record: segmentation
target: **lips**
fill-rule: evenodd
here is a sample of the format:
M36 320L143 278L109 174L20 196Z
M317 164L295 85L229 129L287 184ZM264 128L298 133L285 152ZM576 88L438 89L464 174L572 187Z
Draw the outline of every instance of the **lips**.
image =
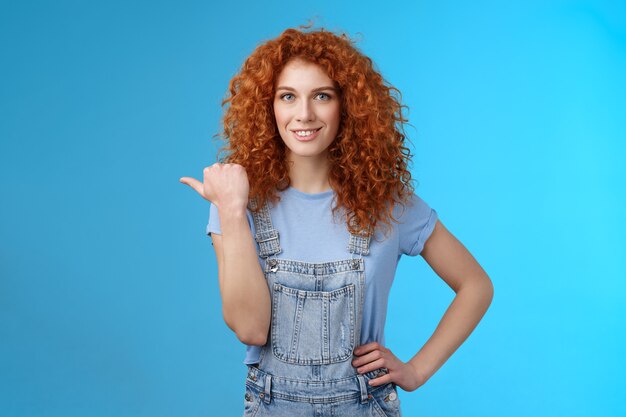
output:
M321 126L320 128L314 129L304 129L292 130L292 134L298 141L305 142L310 141L316 138L318 134L321 129ZM300 136L295 132L300 131L311 131L309 130L313 130L315 131L311 134L307 136Z
M317 128L309 128L295 129L291 129L292 132L305 131L317 131L322 128L321 127Z

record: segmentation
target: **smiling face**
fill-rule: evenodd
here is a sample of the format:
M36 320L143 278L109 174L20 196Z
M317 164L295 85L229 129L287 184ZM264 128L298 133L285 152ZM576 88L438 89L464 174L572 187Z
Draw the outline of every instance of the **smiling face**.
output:
M277 80L273 105L276 122L281 137L286 146L289 159L294 159L302 157L327 158L327 149L336 137L340 125L341 104L338 88L321 67L316 64L298 59L287 62Z

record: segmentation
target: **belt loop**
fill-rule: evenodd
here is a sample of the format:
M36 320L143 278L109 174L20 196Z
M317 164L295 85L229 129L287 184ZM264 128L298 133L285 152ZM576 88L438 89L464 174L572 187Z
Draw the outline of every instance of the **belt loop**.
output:
M361 395L361 402L362 404L367 403L368 399L367 387L366 384L364 376L359 374L357 377L359 383Z
M271 403L270 402L271 379L271 375L266 375L265 378L264 397L263 401L267 404Z

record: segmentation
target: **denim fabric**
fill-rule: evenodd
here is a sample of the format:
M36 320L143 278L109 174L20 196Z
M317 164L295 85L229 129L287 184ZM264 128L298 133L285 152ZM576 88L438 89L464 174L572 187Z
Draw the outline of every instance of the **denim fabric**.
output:
M264 272L271 294L272 310L271 325L267 344L261 348L258 365L248 365L244 399L244 416L358 416L397 417L401 416L396 386L392 383L376 387L368 386L367 381L387 371L384 367L360 376L352 365L353 351L360 339L365 286L365 274L363 256L369 253L369 237L351 235L345 259L315 263L281 258L277 256L282 252L278 232L273 226L267 204L257 213L253 213L256 232L255 238L259 244L261 257L266 258Z
M278 192L280 200L274 203L269 202L269 207L275 231L259 236L259 240L266 243L258 244L258 261L264 270L266 258L261 257L259 253L267 254L278 241L275 237L280 237L281 258L312 262L323 262L344 258L344 254L348 255L347 244L352 238L346 225L346 213L343 206L332 212L338 196L334 190L330 190L313 194L304 193L290 186L286 189ZM429 237L437 220L437 213L423 200L413 193L408 205L396 204L393 208L393 215L397 222L393 222L387 233L383 233L385 227L377 227L368 247L368 253L363 252L366 271L365 280L366 287L359 345L376 341L385 346L385 326L389 297L400 257L404 255L414 256L419 254L425 242ZM207 233L221 234L219 214L217 207L211 203ZM259 363L261 346L246 345L245 355L242 362L246 364ZM246 210L247 221L253 238L257 235L251 210ZM355 239L354 246L358 248L360 241L366 248L364 239Z
M244 409L243 417L295 417L323 416L344 417L360 416L377 417L401 417L400 404L395 383L391 383L371 388L366 382L388 371L384 368L361 375L328 380L310 379L299 379L275 375L262 370L255 365L247 365L248 373L245 382Z

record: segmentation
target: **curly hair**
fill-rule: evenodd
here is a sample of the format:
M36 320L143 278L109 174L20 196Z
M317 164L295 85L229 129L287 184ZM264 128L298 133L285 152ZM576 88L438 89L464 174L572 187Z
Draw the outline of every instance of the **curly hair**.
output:
M280 138L274 115L273 104L275 82L287 62L296 58L317 64L339 85L341 99L341 119L337 136L328 149L330 166L329 183L337 196L332 210L333 216L340 207L344 207L346 222L351 233L371 236L379 221L389 226L392 220L398 222L392 215L394 203L407 203L414 190L408 165L411 157L410 150L404 146L405 135L403 126L408 120L403 117L400 91L387 83L375 68L371 59L359 51L345 33L338 35L324 29L307 31L289 28L276 38L259 45L245 61L241 69L229 82L229 95L221 101L225 110L223 118L223 132L218 134L227 144L217 152L229 152L220 162L241 164L246 170L250 184L250 198L257 203L248 209L256 211L268 200L275 202L280 199L277 192L287 189L291 183L286 158L286 146Z

